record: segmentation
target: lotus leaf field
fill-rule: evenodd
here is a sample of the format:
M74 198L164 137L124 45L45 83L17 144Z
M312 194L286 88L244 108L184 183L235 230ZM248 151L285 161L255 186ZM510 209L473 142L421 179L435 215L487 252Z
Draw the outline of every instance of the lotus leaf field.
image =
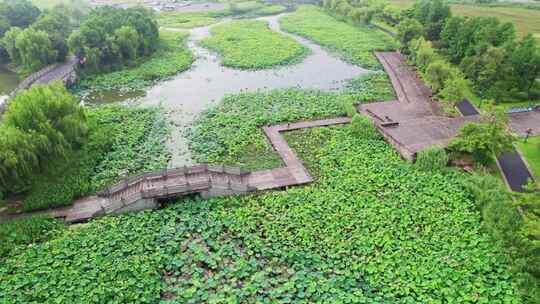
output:
M364 25L353 25L340 21L324 12L322 9L314 6L300 6L297 11L280 19L281 28L286 31L305 37L323 46L335 51L339 54L346 60L364 67L372 69L380 68L380 65L373 54L373 50L389 50L394 49L396 45L389 36L381 31L376 31Z
M207 26L218 22L224 18L229 17L245 18L272 15L278 14L287 11L287 8L281 5L264 5L258 2L250 1L237 3L234 11L230 9L204 11L198 12L163 12L158 17L159 24L164 27L178 29L189 29L197 27Z
M221 55L222 65L235 68L250 69L261 69L296 62L306 54L308 50L301 44L291 38L270 30L267 23L263 21L241 20L218 25L211 28L212 36L203 40L201 45L216 51Z
M261 126L348 115L353 117L351 124L284 132L284 138L304 162L314 180L311 184L241 196L208 199L192 196L167 201L157 210L103 217L67 228L59 221L39 216L25 218L0 227L0 303L417 303L525 303L518 285L520 280L502 246L490 230L499 218L492 215L490 224L483 222L476 194L466 186L471 176L442 164L428 170L402 160L394 148L383 140L368 118L358 115L353 104L397 99L390 81L372 52L396 48L390 36L366 26L341 21L314 6L299 6L297 11L280 18L281 28L332 50L351 63L373 70L346 82L341 90L323 91L298 88L244 92L228 95L197 116L191 128L185 132L195 162L236 166L253 171L284 166L262 131ZM172 130L163 108L104 105L86 108L89 134L87 143L62 162L50 164L49 173L31 180L23 209L36 210L69 204L74 198L95 192L127 175L167 167L172 155L167 146ZM308 49L291 37L271 31L266 21L236 20L214 26L202 45L219 53L223 65L243 69L262 69L293 63L307 55ZM161 31L159 51L132 67L83 79L75 91L91 91L144 88L190 68L195 59L185 44L187 33ZM160 25L186 28L213 23L224 16L217 12L167 13L160 16ZM286 9L280 6L265 6L256 2L240 2L226 11L272 14Z
M294 122L302 120L328 118L344 114L343 104L363 101L388 100L392 99L394 93L387 75L381 72L375 72L350 81L345 92L339 94L295 89L281 90L276 90L268 92L249 92L225 97L222 102L199 117L189 135L191 142L191 149L194 153L197 161L203 163L209 163L235 165L248 169L270 169L282 165L279 156L275 153L260 129L260 125Z
M480 216L460 183L462 176L456 171L423 172L401 160L396 152L379 137L357 137L348 126L287 133L288 140L319 178L315 184L260 195L208 200L185 200L163 210L103 218L64 234L56 240L30 247L24 253L6 258L0 266L0 301L33 302L157 302L161 300L184 303L382 303L520 303L504 260L498 249L480 230Z

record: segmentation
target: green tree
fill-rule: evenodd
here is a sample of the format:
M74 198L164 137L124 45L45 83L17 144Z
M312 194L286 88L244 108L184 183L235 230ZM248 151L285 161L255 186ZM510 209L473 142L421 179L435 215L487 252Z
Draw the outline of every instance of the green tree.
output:
M76 98L60 83L56 83L46 86L34 86L30 89L19 94L11 101L7 111L3 117L3 122L0 126L0 187L7 189L13 189L16 185L20 185L29 175L43 167L51 160L65 156L67 151L79 146L84 141L87 131L85 113L78 103Z
M417 39L423 35L423 28L421 23L414 19L409 18L400 22L398 26L398 30L396 38L400 43L401 47L401 51L405 54L409 54L410 52L409 44L414 40Z
M459 131L458 135L451 142L448 147L452 151L471 154L476 160L486 165L492 157L498 157L501 153L509 151L513 148L513 143L516 137L510 133L507 126L508 118L502 113L489 113L481 118L480 122L471 122L464 125Z
M458 102L464 99L465 97L464 93L469 85L468 81L463 76L461 73L455 73L444 82L444 88L438 93L443 100L451 102Z
M72 22L69 15L67 15L62 6L61 6L45 12L31 27L36 30L46 32L48 35L53 47L57 52L57 57L56 61L64 61L69 51L67 43L67 39L72 31L73 27Z
M128 60L132 60L136 59L137 55L138 48L139 42L139 37L137 32L131 27L127 26L123 26L115 31L114 36L115 34L115 42L118 46L120 50L123 59Z
M34 23L41 13L39 9L28 0L5 0L0 3L0 16L3 16L8 19L11 26L15 26L25 28Z
M479 55L478 55L465 58L460 66L467 77L473 82L476 89L484 95L499 101L507 92L509 84L509 77L511 74L511 66L509 65L508 54L505 49L498 47L490 47Z
M426 39L431 41L435 41L439 40L441 32L446 21L451 15L450 6L443 0L418 0L413 7L413 14L414 18L420 22L424 27Z
M515 87L527 93L527 94L530 99L532 88L536 83L538 78L540 78L540 47L537 39L530 34L521 40L517 46L512 50L509 59L512 71L512 81Z
M18 27L13 27L7 32L6 32L1 42L3 47L6 51L12 62L18 65L19 64L21 63L21 57L19 51L16 46L16 40L19 35L22 31L22 29Z
M47 65L56 61L58 53L53 47L47 33L43 31L37 31L32 28L28 28L24 30L17 36L15 45L19 53L22 65L27 69L31 71L35 71Z
M119 9L108 7L101 7L93 10L89 15L87 20L83 23L78 31L72 33L68 40L69 47L72 52L82 58L86 59L85 70L89 72L94 72L101 70L113 69L124 64L134 57L133 49L136 48L136 56L146 56L152 53L157 48L159 33L157 24L155 17L151 11L141 8ZM133 29L137 34L137 45L133 45L133 43L126 40L130 37L135 37L135 33L130 30L125 29L119 30L124 27L128 27Z
M428 65L426 69L426 80L433 90L434 92L438 92L443 89L445 83L451 76L452 68L449 64L442 60L436 60Z

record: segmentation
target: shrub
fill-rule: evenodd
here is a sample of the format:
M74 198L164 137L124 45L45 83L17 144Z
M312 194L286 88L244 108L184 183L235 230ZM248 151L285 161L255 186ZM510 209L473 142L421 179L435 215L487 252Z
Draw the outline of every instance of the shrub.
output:
M442 60L438 60L433 62L428 65L425 72L425 76L426 80L434 92L438 92L443 89L445 83L451 76L452 68L449 64Z
M493 238L502 243L507 254L512 262L512 269L527 303L537 303L540 298L540 280L538 276L540 272L540 225L540 219L538 215L540 210L540 193L537 188L527 190L532 193L522 194L516 197L507 192L502 182L493 176L485 174L474 174L464 182L464 186L472 195L477 206L481 212L484 220L483 225Z
M12 220L0 225L0 259L9 255L17 246L43 242L51 239L58 235L65 227L61 221L44 216L33 216Z
M444 149L439 147L431 147L419 152L416 159L416 165L420 170L427 171L441 170L447 166L449 159L448 155Z
M344 99L341 101L343 112L349 117L353 118L358 113L356 108L353 102L350 102L352 101L348 99Z
M358 114L357 113L352 117L351 126L354 134L359 137L367 139L372 138L377 138L378 134L377 130L374 125L373 121L368 117L364 115Z
M448 147L451 151L471 154L479 162L486 164L494 157L496 157L502 153L513 149L513 142L515 138L508 130L506 123L507 119L502 113L485 115L479 122L469 123L465 124L459 131L458 135L451 142Z

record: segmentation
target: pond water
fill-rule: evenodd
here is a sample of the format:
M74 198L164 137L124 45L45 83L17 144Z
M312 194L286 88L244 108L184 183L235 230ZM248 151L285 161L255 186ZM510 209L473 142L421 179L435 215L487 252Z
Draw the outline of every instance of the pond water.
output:
M215 53L199 46L198 42L210 35L210 27L203 27L190 30L188 45L197 57L193 67L187 71L170 80L162 82L147 91L144 97L139 98L137 103L143 106L150 105L162 105L167 110L174 127L170 148L173 153L172 166L178 166L191 164L191 159L186 138L184 134L198 114L213 104L220 101L225 95L239 93L243 91L253 91L297 87L329 91L341 89L346 81L369 72L361 67L349 64L308 40L297 36L282 32L278 20L284 14L258 18L267 21L272 29L285 35L292 37L304 45L310 50L310 54L298 64L273 69L254 71L233 69L221 66L219 58ZM113 91L104 93L102 99L98 96L90 96L94 103L101 103L113 100L122 101L135 97L126 95L120 96ZM135 98L142 93L137 92Z
M20 80L17 74L9 69L5 65L0 65L0 105L4 103L8 97L11 92L15 90L18 85Z

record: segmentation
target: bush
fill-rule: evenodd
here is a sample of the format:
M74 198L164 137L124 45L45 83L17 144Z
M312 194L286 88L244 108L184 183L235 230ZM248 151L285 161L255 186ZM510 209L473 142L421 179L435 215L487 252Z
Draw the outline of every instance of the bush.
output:
M29 217L16 219L0 225L0 259L9 255L17 246L43 242L51 239L57 236L65 227L61 221L44 216L33 216Z
M431 147L419 152L416 159L416 165L420 170L427 171L441 170L447 166L449 158L446 152L443 148L437 147Z
M507 122L507 118L503 113L487 114L478 122L470 122L464 125L459 131L458 135L452 140L448 146L449 150L460 153L467 153L472 155L478 161L483 164L487 164L494 157L498 157L501 153L513 150L513 142L516 138L508 131Z
M352 118L351 125L353 132L355 135L365 139L374 138L378 138L378 133L372 120L368 117L364 115L358 114L356 113Z
M343 99L341 102L343 112L346 113L347 116L353 118L358 112L356 108L354 103L351 100L347 99Z
M451 76L452 68L449 64L442 60L438 60L429 64L426 69L425 76L426 80L434 92L438 92L444 88L445 83Z

